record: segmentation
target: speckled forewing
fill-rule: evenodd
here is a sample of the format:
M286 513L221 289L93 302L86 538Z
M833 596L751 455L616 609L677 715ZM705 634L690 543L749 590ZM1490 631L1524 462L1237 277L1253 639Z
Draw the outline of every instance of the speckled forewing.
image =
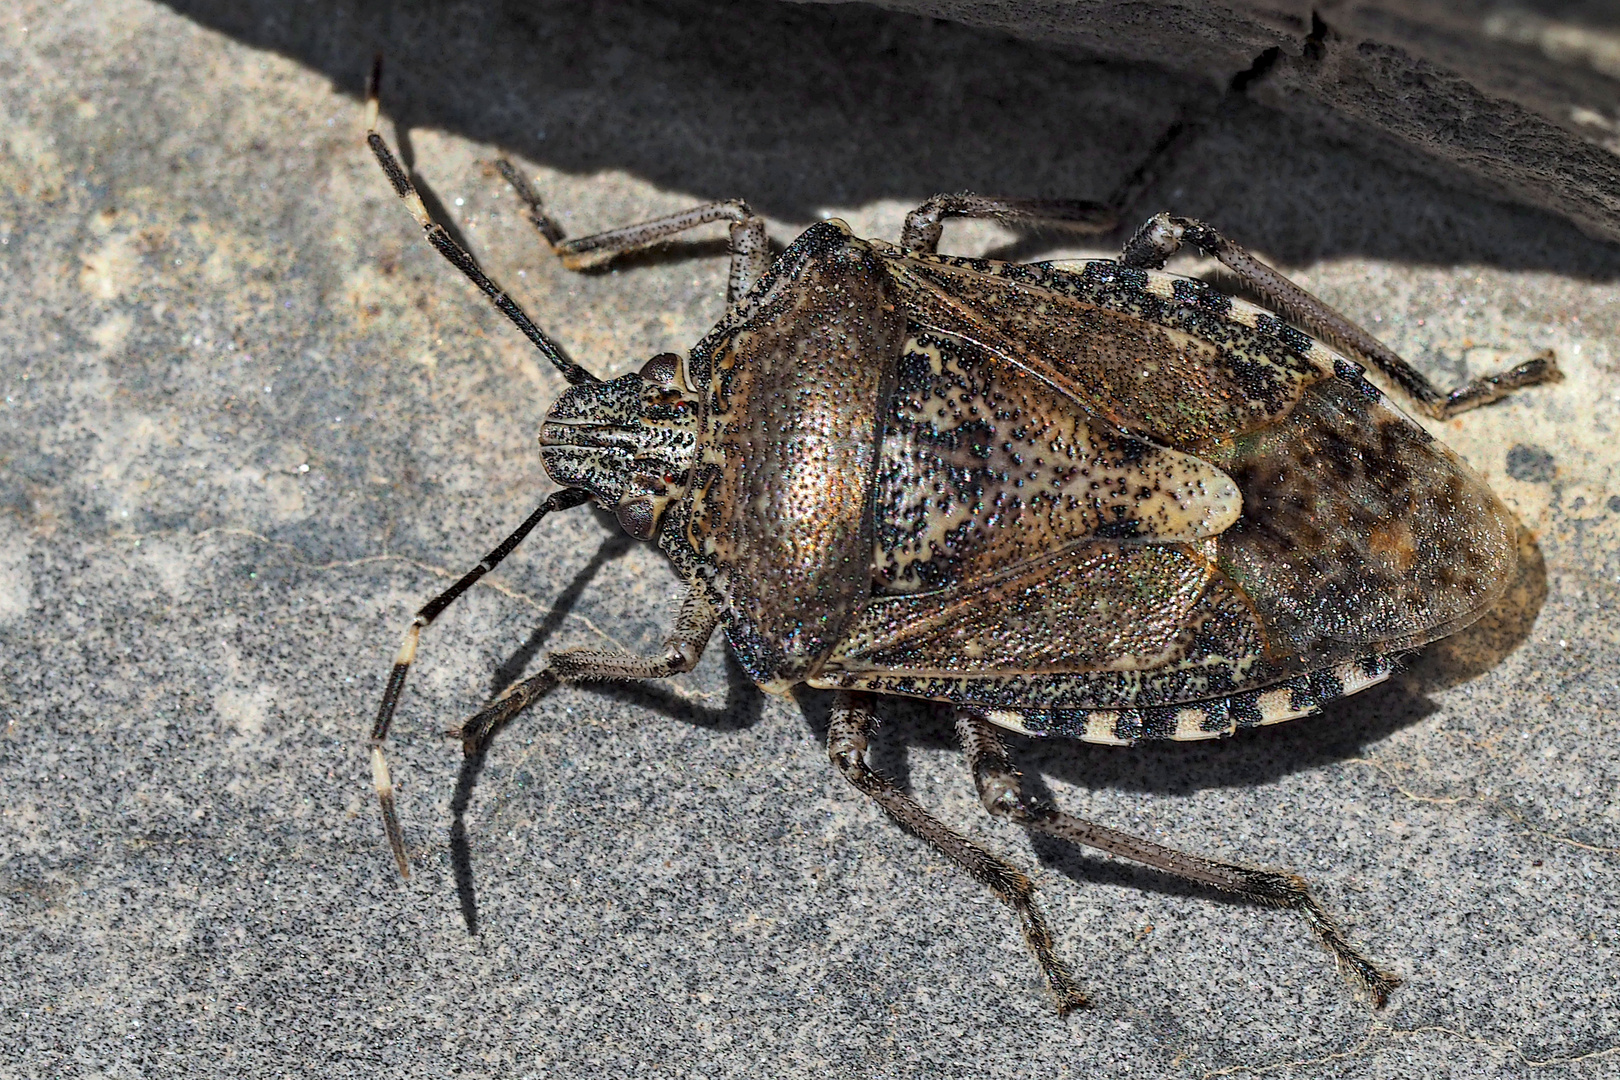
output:
M1059 268L896 257L889 253L909 320L895 413L887 420L878 489L923 446L946 468L929 488L924 467L893 488L911 495L880 504L874 579L879 594L812 684L949 701L981 707L1004 727L1101 741L1206 737L1299 715L1388 676L1391 655L1471 623L1500 594L1514 563L1512 520L1486 486L1367 383L1354 365L1260 309L1213 294L1201 283L1104 264ZM910 507L937 514L962 485L1035 448L1000 433L1024 434L1005 390L1023 379L1051 388L1097 432L1124 429L1150 447L1174 447L1239 489L1241 510L1206 540L1134 527L1123 541L1092 525L1087 539L1056 541L1047 515L1025 513L1022 523L979 506L976 529L935 530L926 554L907 544ZM1121 588L1119 573L1142 551L1177 554L1211 568L1205 578L1139 575L1137 590ZM957 402L921 377L923 359L938 373L986 369L995 377ZM1027 510L1056 492L1049 453L1020 491ZM981 553L1044 542L1047 553L997 573ZM954 436L980 464L942 452ZM1064 524L1081 531L1084 514L1071 509ZM936 590L900 597L911 581ZM1087 602L1119 619L1091 619ZM925 395L936 404L904 416Z
M1064 268L1042 264L999 263L942 256L907 256L885 246L884 251L910 318L934 329L982 343L1063 390L1094 415L1173 447L1192 450L1263 428L1289 412L1309 384L1334 375L1333 354L1263 310L1236 301L1199 281L1097 261Z
M989 671L1001 673L1077 673L1107 670L1154 670L1181 658L1193 638L1188 622L1215 570L1188 545L1127 545L1084 541L958 586L920 595L876 598L865 608L823 670L874 671L922 677Z
M750 677L767 686L786 686L834 646L870 594L871 496L879 435L879 411L887 399L903 327L883 262L839 222L822 222L805 231L720 326L692 351L687 370L705 403L691 488L679 520L717 595L729 640Z

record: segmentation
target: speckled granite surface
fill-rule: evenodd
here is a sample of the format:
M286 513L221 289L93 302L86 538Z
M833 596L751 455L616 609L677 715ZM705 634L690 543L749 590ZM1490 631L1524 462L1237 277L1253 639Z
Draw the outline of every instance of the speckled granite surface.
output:
M608 375L694 341L722 310L724 255L709 240L591 277L567 274L539 248L488 160L508 149L573 235L717 197L749 197L782 242L823 211L892 237L906 208L936 189L1096 197L1114 186L1200 86L862 9L747 7L722 26L710 7L442 5L434 12L104 2L12 5L0 21L0 1075L34 1076L1015 1076L1602 1077L1620 1069L1617 653L1620 255L1555 218L1454 193L1258 108L1235 107L1147 195L1141 207L1203 216L1256 247L1446 382L1551 346L1568 380L1435 428L1494 485L1524 524L1524 570L1504 606L1477 627L1421 654L1403 676L1312 718L1223 743L1128 750L1020 743L1014 751L1071 808L1190 849L1297 869L1406 985L1378 1015L1353 998L1298 921L1043 842L982 818L943 719L896 707L874 760L942 814L1037 873L1045 905L1098 1007L1062 1022L1051 1012L1010 919L993 899L885 820L825 765L825 697L767 698L718 649L671 686L561 691L500 737L476 779L437 733L551 647L660 642L677 582L658 558L585 510L559 516L430 632L396 730L395 766L418 875L396 880L371 803L362 740L399 633L414 607L472 563L548 491L533 437L560 380L423 242L361 146L357 92L373 48L389 50L388 111L435 200L497 277L584 363ZM951 226L947 246L977 252L1008 244L995 230ZM451 833L457 797L466 802L459 882Z

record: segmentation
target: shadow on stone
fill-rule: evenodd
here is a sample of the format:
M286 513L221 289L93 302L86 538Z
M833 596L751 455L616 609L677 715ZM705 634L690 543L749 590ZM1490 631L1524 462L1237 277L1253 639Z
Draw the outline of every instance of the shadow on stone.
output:
M541 649L573 610L584 591L606 565L627 553L637 542L614 525L612 534L605 539L589 563L578 572L566 588L559 594L544 618L524 643L504 660L493 675L489 695L492 700L522 677Z
M449 832L449 854L460 908L467 933L472 936L478 934L478 913L470 844L465 819L477 781L486 760L489 744L487 740L474 754L463 757L451 803L452 821Z
M338 0L315 19L273 1L169 0L170 7L203 25L320 70L359 102L372 54L385 52L384 111L404 151L411 126L443 129L576 175L620 169L699 200L742 197L766 214L806 223L828 206L856 206L887 198L914 203L938 191L971 190L1011 195L1103 199L1138 166L1179 115L1222 91L1198 79L1145 66L1086 58L947 23L851 5L736 4L719 10L693 2L499 5ZM1326 127L1236 99L1147 192L1131 216L1142 219L1161 208L1204 219L1284 265L1355 254L1423 264L1478 263L1602 279L1620 276L1620 253L1549 214L1461 194L1335 140Z
M764 695L737 663L721 640L716 640L709 647L725 649L728 687L726 703L715 708L689 699L660 681L582 684L577 688L598 696L656 711L683 722L717 731L741 731L758 722L762 710Z

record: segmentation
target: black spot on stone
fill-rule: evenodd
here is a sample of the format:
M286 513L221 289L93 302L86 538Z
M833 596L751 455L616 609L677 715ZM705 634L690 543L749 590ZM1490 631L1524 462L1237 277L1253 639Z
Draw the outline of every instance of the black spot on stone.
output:
M1542 448L1518 443L1507 452L1506 469L1510 477L1522 481L1543 483L1550 482L1553 478L1556 470L1553 456Z
M1608 498L1606 502L1607 509L1613 513L1620 513L1620 495L1613 495Z

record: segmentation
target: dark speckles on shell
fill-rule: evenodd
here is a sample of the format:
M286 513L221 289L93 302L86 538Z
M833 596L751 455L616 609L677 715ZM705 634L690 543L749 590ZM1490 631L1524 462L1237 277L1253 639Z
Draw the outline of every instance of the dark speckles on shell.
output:
M897 312L893 284L876 254L838 222L824 222L806 231L774 264L771 273L738 305L748 318L724 324L694 349L688 367L707 372L708 393L699 431L699 462L709 482L692 490L687 532L690 546L708 562L730 641L744 669L761 684L785 687L803 676L840 641L846 625L870 595L871 499L882 412L891 395L904 320Z
M1126 267L1108 260L1095 260L1086 264L1079 276L1086 285L1095 290L1118 290L1126 294L1144 295L1149 280L1147 271L1132 267Z
M1181 709L1174 707L1155 707L1140 710L1139 738L1166 740L1174 738Z
M1121 432L1091 418L1071 396L976 342L911 325L899 358L893 403L885 418L874 491L875 545L873 553L874 589L880 593L907 593L936 588L1017 566L1066 544L1087 538L1189 541L1216 535L1235 519L1240 507L1235 484L1204 461Z
M1232 308L1232 297L1217 290L1207 283L1191 279L1178 279L1173 284L1173 298L1179 304L1195 306L1221 319L1227 318ZM1304 349L1295 349L1296 352L1303 354Z
M656 357L639 377L569 391L547 418L547 465L562 482L588 486L634 536L653 534L684 577L709 591L744 669L773 690L796 682L962 703L1014 729L1110 742L1211 737L1296 716L1388 675L1388 655L1464 626L1498 595L1513 564L1511 519L1475 476L1379 396L1357 368L1274 317L1201 283L1107 263L1019 265L904 253L827 221L806 231L686 359Z
M1364 377L1364 368L1343 357L1336 357L1334 367L1336 377L1352 386L1362 397L1369 401L1379 401L1382 396L1381 392Z
M1199 703L1201 715L1196 720L1198 732L1208 735L1218 735L1230 732L1237 724L1232 715L1232 703L1230 697L1221 697Z
M1047 264L984 264L947 256L903 256L879 246L890 258L889 264L915 323L971 340L1021 364L1058 386L1094 415L1169 446L1192 451L1265 427L1289 411L1307 385L1332 376L1331 366L1317 359L1309 340L1271 317L1251 326L1231 317L1231 301L1203 284L1096 261L1075 270Z
M1129 745L1145 739L1191 741L1227 737L1239 730L1274 724L1316 712L1336 697L1356 693L1387 678L1395 666L1390 656L1373 654L1361 659L1270 685L1255 686L1221 697L1181 705L1103 710L1046 709L1042 710L988 709L984 714L993 722L1009 729L1040 737L1056 737L1116 745Z
M1293 707L1297 709L1315 708L1326 702L1343 696L1345 691L1343 680L1332 670L1323 670L1304 676L1302 684L1294 686L1292 699Z

